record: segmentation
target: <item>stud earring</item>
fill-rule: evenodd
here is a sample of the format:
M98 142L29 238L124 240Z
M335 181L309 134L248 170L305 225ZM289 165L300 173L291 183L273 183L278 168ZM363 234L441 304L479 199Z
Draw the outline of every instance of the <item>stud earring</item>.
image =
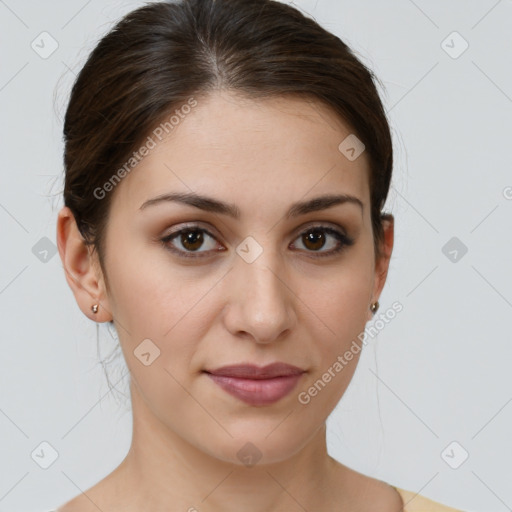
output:
M91 309L94 314L96 314L97 313L99 308L97 304L95 304L91 306Z
M370 307L370 311L371 310L373 314L375 314L379 307L379 302L377 301L373 303L372 303Z

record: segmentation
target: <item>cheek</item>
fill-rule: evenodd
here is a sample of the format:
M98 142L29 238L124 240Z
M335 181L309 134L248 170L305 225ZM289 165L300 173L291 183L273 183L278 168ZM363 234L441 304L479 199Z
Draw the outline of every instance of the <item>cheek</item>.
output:
M188 399L178 382L189 388L201 361L196 360L201 353L201 341L206 339L218 312L215 308L215 293L211 292L220 277L213 272L206 274L191 267L184 269L155 257L149 254L144 257L131 256L118 264L112 271L112 295L116 297L115 317L121 325L120 338L126 363L146 396L151 396L151 401L169 405ZM151 361L157 355L150 367L145 367L140 354L149 352Z
M343 375L336 378L334 386L344 388L354 371L358 360L367 314L366 310L368 294L361 291L360 286L351 287L347 286L326 291L326 296L330 300L322 299L324 303L323 313L319 316L323 321L314 320L316 327L311 328L311 336L315 346L313 350L317 352L318 357L317 364L313 369L316 379L333 366L340 356L344 356L347 352L352 352L344 363Z
M146 399L154 413L167 423L173 421L169 411L189 409L200 415L195 409L197 405L186 391L194 380L197 364L194 358L198 351L201 340L205 338L212 320L207 311L212 308L208 300L200 300L209 288L207 280L202 281L186 279L178 272L172 273L170 267L161 271L153 265L147 267L139 266L137 272L125 261L113 274L113 293L117 298L117 312L119 322L127 331L120 330L120 341L125 361L140 392ZM174 275L172 281L169 275Z
M112 259L108 269L112 305L114 317L131 333L159 339L170 335L186 315L193 312L194 306L205 292L201 292L207 284L197 278L192 268L182 269L167 255L165 249L156 243L144 243L134 237L127 236L115 244L111 243L115 249L116 257Z
M371 297L373 278L371 261L359 260L352 261L347 260L340 264L339 269L333 268L329 275L311 276L301 289L300 297L317 316L319 325L322 320L331 336L339 340L345 340L349 334L353 334L354 329L363 329L368 317L368 310Z
M318 290L308 295L307 304L317 315L308 314L309 334L313 344L310 348L311 362L311 372L307 379L297 391L297 400L304 415L304 421L310 421L311 417L324 419L336 406L348 387L355 372L363 348L362 343L367 317L368 298L371 288L367 286L368 278L363 274L355 272L347 273L341 272L336 278L326 283Z
M373 261L367 254L354 253L333 270L330 278L311 280L308 287L302 289L301 296L308 307L314 314L307 312L303 322L307 325L313 345L311 349L313 360L312 374L307 384L308 387L318 382L312 393L318 393L324 384L329 390L316 399L313 407L327 410L335 406L349 384L354 373L361 353L364 330L366 325L371 297L373 277Z

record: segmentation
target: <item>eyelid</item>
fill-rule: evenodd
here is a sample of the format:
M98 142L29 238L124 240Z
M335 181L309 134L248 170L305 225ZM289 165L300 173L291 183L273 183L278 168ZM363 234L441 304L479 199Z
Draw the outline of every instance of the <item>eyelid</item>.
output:
M339 255L346 249L355 243L355 238L348 235L345 229L337 224L326 221L310 221L293 230L295 234L292 243L301 235L307 232L315 229L326 233L336 238L339 244L337 248L326 251L314 251L300 250L297 252L302 253L310 254L312 258L333 257ZM214 250L200 251L184 251L171 246L170 243L183 232L188 230L193 231L197 231L205 233L219 244L218 237L212 233L199 221L180 223L179 227L158 238L165 249L183 259L206 258L217 252L224 252L226 248Z
M315 221L309 221L292 230L290 234L300 234L305 230L317 227L322 228L331 228L341 232L344 236L348 236L347 230L341 225L331 221L326 221L319 220Z
M346 229L338 224L328 221L323 221L319 220L317 221L309 221L290 231L287 236L291 236L293 235L296 237L301 234L306 230L312 228L324 228L329 227L341 232L345 237L350 238ZM216 235L210 231L218 232L211 224L200 221L191 221L178 224L179 227L168 232L160 237L156 238L159 240L180 232L187 229L187 228L192 229L196 228L200 229L204 229L205 232L214 238L220 237L220 234Z
M219 236L214 234L210 231L218 232L213 226L207 223L200 221L191 221L177 224L178 227L171 230L167 232L162 237L164 238L173 234L175 234L187 229L199 229L203 230L212 236Z
M190 222L180 223L177 228L162 236L157 237L156 241L160 242L164 248L173 254L183 259L204 258L211 256L211 252L222 252L226 250L225 248L215 250L203 251L184 251L170 246L171 241L185 231L195 231L204 232L219 244L218 239L219 237L210 232L210 228L205 228L200 221L192 221ZM214 228L213 231L217 231Z

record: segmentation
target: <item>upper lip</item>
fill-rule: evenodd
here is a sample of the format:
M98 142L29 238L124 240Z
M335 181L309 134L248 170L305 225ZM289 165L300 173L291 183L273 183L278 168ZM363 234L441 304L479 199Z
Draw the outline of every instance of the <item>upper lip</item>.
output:
M296 375L304 373L306 371L299 367L281 362L277 362L261 367L251 364L230 365L211 370L204 370L208 373L221 376L251 379L266 379L284 376Z

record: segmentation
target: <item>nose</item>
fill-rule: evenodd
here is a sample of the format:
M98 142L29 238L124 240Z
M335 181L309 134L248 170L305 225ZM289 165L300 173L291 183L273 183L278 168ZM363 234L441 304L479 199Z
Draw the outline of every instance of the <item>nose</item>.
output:
M294 294L283 268L279 263L278 259L265 250L252 264L245 261L237 256L235 260L234 267L229 273L227 278L230 282L225 284L229 288L227 303L224 309L224 320L226 327L234 336L248 338L259 344L266 344L283 339L292 331L296 321L296 315L294 307Z

